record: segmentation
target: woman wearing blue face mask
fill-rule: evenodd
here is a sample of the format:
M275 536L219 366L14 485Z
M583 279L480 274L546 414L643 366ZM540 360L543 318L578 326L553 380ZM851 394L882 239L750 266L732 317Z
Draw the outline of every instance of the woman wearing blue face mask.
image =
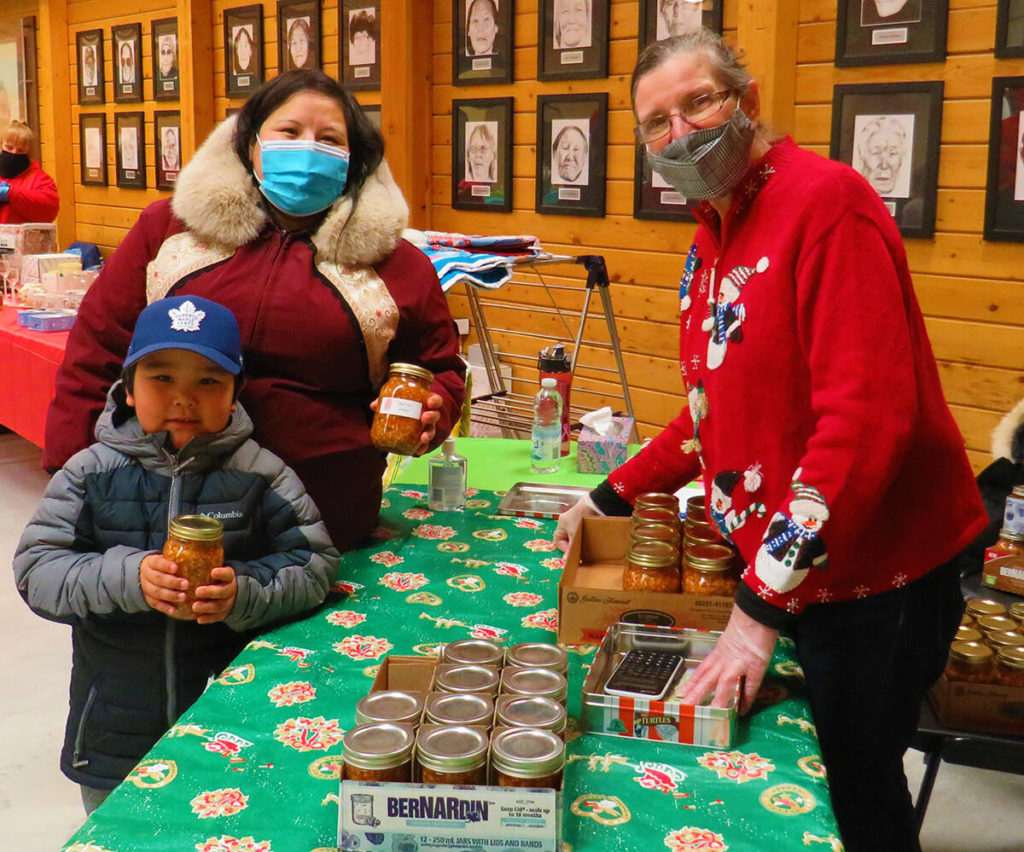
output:
M847 852L920 850L902 762L927 688L940 674L963 607L956 570L945 564L987 524L959 431L946 406L898 229L874 188L854 169L799 148L790 138L773 138L760 124L756 83L721 38L705 30L652 44L641 53L631 79L637 138L654 170L684 196L698 200L696 237L680 267L680 361L688 398L677 420L560 519L554 540L564 547L585 514L628 514L638 493L673 491L702 474L708 515L736 547L745 567L727 628L687 685L683 698L694 703L713 691L715 704L723 706L743 676L742 713L752 706L780 630L792 637L805 677L834 809Z
M283 458L299 475L319 507L336 546L345 550L364 538L377 523L384 458L370 443L371 404L391 361L419 363L435 374L433 393L422 416L421 453L440 444L458 418L464 393L463 372L453 323L432 265L420 251L400 238L409 210L383 159L384 140L353 99L336 81L319 71L293 71L272 79L252 96L238 115L220 124L179 174L173 198L151 204L111 257L83 302L58 378L56 396L48 416L44 465L53 468L90 441L91 428L127 347L136 317L147 303L168 295L196 294L230 307L241 327L247 370L241 398L255 424L254 438Z

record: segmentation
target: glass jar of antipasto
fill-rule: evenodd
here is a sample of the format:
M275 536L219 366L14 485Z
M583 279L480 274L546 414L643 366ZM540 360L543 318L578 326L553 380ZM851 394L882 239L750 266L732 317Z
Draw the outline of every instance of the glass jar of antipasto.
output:
M704 544L691 546L683 554L683 593L696 595L734 597L738 586L739 574L733 549L723 544Z
M379 722L390 722L416 726L419 722L423 709L424 693L393 690L382 690L368 693L356 704L355 720L357 725Z
M495 707L495 724L506 727L532 727L541 728L563 736L567 722L567 714L564 706L554 699L544 696L536 696L505 694L498 697Z
M719 530L709 523L693 522L695 523L685 525L683 531L683 548L684 554L689 548L710 544L725 544Z
M501 693L538 696L545 696L564 703L567 695L567 680L564 675L552 669L540 668L529 668L507 667L502 671L501 686Z
M634 502L634 509L657 507L667 508L678 516L679 508L679 503L678 499L674 494L659 492L649 492L639 495Z
M453 693L433 692L428 693L425 704L425 718L427 722L435 724L478 726L490 727L494 712L494 701L489 695L470 693Z
M983 636L980 630L973 627L961 624L958 628L953 641L979 642L983 640Z
M994 675L994 660L995 654L992 648L980 642L952 642L945 670L946 677L952 681L977 682L992 682Z
M623 590L634 591L679 592L681 583L678 551L667 542L653 541L642 541L630 545L626 554L626 564L622 582Z
M686 499L686 519L693 521L707 522L706 505L704 495L694 495Z
M661 506L635 507L631 516L632 523L634 527L644 524L655 523L669 525L677 530L682 526L677 511Z
M992 631L984 637L984 641L994 649L998 655L1003 648L1024 647L1024 634L1013 630L1007 630L1005 631Z
M553 644L536 642L522 642L509 648L507 658L507 665L523 668L542 668L551 669L564 675L568 668L568 658L565 650Z
M1000 648L997 653L996 674L998 682L1006 686L1024 687L1024 647Z
M481 785L486 783L486 763L488 744L488 735L486 729L463 726L430 724L420 727L416 742L416 758L421 783L433 784Z
M411 782L412 751L415 744L415 731L412 726L392 723L372 723L354 727L344 734L342 779L349 780L383 782Z
M988 637L992 632L1007 631L1013 631L1018 625L1014 620L1004 615L985 615L977 618L975 622L975 628L981 631L984 637Z
M658 541L665 541L672 545L679 552L681 548L681 536L678 528L668 524L652 523L643 523L635 526L630 530L629 539L630 544L641 541L653 540Z
M444 646L442 654L442 662L450 664L499 666L503 663L504 649L492 641L484 639L466 639L452 642Z
M979 617L993 615L1006 615L1006 609L1002 604L994 600L979 598L971 598L967 600L965 607L965 614L976 621Z
M178 611L192 613L192 604L196 602L195 592L198 587L210 584L212 569L224 565L223 526L219 520L202 515L180 515L170 522L167 539L161 555L178 566L178 575L188 580L189 584L184 601L177 605Z
M431 393L431 386L434 378L431 372L419 366L405 363L392 363L389 368L388 377L378 396L378 405L371 428L371 439L375 447L383 451L404 455L412 455L419 447L423 429L420 416Z
M498 688L499 680L499 675L497 667L441 664L435 669L434 691L453 693L470 693L495 694Z
M565 758L564 754L565 746L561 738L552 731L529 727L504 728L494 733L491 739L491 755L492 783L507 787L537 787L558 789L561 785Z

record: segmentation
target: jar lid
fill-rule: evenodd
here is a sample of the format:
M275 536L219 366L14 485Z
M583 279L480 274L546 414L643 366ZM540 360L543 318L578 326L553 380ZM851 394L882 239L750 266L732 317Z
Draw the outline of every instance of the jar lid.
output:
M678 512L666 507L656 506L650 506L642 507L635 507L631 516L634 526L644 523L664 523L673 526L679 526L680 522Z
M1024 670L1024 647L1012 647L1000 648L998 652L998 661L1002 664L1009 668L1017 670Z
M981 664L989 660L993 657L994 653L993 649L983 643L977 642L958 642L954 641L950 648L950 656L960 662L971 664Z
M179 515L172 520L169 525L169 534L179 539L191 541L217 541L223 537L223 525L220 520L203 515L193 514L191 515Z
M999 539L1006 540L1012 542L1024 542L1024 535L1010 529L1004 528L999 531Z
M526 695L506 694L498 697L496 705L496 723L510 727L537 727L559 733L565 728L567 719L565 708L557 701L550 697L538 695Z
M700 571L711 572L725 571L732 567L734 555L733 549L726 544L696 544L685 549L683 558L686 565Z
M1014 630L1000 630L991 632L987 635L986 640L998 653L1001 648L1014 647L1024 647L1024 634Z
M1018 626L1017 622L1007 616L1001 615L984 615L976 619L976 627L985 635L995 631L1010 631L1015 630Z
M692 511L696 511L702 516L706 514L706 507L705 496L702 494L689 496L686 501L687 517L689 517Z
M640 523L633 527L630 532L630 541L653 540L659 540L672 542L678 544L680 538L680 534L678 528L668 524L658 523Z
M442 659L444 663L467 665L500 665L504 656L504 649L495 643L485 639L466 639L449 643L443 648Z
M972 642L981 641L983 637L981 631L968 626L961 625L958 629L955 635L955 641L961 641Z
M709 524L698 523L684 527L684 550L688 544L717 543L722 543L724 540L718 530Z
M486 760L488 744L488 736L485 730L462 725L424 725L419 730L416 741L417 760L422 767L443 772L454 772L471 770L483 765Z
M425 368L413 364L398 362L394 362L389 365L388 374L404 374L409 375L426 380L428 382L432 383L434 379L433 373Z
M507 661L508 665L529 668L547 668L564 672L567 668L568 663L566 651L554 644L534 642L525 642L514 645L509 649Z
M561 769L564 763L564 742L553 732L537 728L525 727L505 728L494 734L491 741L492 766L494 770L516 777L525 778L541 778L552 774Z
M653 540L644 540L637 542L631 543L627 550L626 557L627 561L642 567L666 567L678 563L678 551L669 542Z
M392 723L372 723L354 727L345 733L343 741L343 761L352 766L370 770L390 768L399 766L410 758L415 741L415 732L412 726Z
M435 682L437 691L468 693L477 692L486 693L492 693L496 691L499 680L497 668L480 666L440 664L436 669Z
M503 672L501 682L502 692L506 694L511 693L525 695L545 695L559 701L565 698L567 691L567 682L565 676L549 668L528 668L508 667Z
M493 717L494 707L492 699L487 695L471 693L455 693L435 692L427 695L425 706L425 713L430 722L438 724L488 725Z
M990 599L972 598L967 600L965 608L965 612L975 618L985 615L1001 615L1005 613L1005 607L1000 603Z
M679 508L679 499L673 494L662 492L648 492L640 495L634 500L634 507L662 507L668 509L678 516Z
M423 709L424 694L420 692L409 692L394 690L384 690L369 693L359 700L356 706L356 721L357 725L375 722L387 722L417 724Z
M1012 603L1009 609L1010 616L1019 621L1024 620L1024 601Z

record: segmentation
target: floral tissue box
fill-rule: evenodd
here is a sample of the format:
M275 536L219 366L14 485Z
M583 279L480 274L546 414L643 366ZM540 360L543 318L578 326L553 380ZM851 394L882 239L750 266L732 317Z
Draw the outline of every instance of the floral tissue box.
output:
M612 418L613 426L607 435L600 435L588 426L584 426L579 434L577 448L577 470L581 473L608 473L626 461L628 444L633 428L634 418L627 416L617 416Z

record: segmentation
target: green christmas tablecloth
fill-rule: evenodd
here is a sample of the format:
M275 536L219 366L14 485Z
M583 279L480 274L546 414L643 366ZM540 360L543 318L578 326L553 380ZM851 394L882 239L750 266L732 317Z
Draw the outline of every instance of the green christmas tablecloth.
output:
M508 645L521 641L554 641L557 624L557 586L563 560L551 541L555 522L494 514L501 492L471 492L465 512L433 513L426 506L424 487L398 486L387 490L376 544L344 555L338 586L325 605L302 620L274 629L250 644L63 848L69 852L321 852L337 848L338 774L344 731L353 724L355 704L367 691L383 657L390 654L435 655L440 645L460 638L483 637ZM799 669L785 640L780 640L755 713L740 722L738 740L729 751L592 735L575 736L568 744L563 797L565 850L657 850L719 852L813 849L841 850ZM582 680L595 646L570 646L569 713L578 717Z

